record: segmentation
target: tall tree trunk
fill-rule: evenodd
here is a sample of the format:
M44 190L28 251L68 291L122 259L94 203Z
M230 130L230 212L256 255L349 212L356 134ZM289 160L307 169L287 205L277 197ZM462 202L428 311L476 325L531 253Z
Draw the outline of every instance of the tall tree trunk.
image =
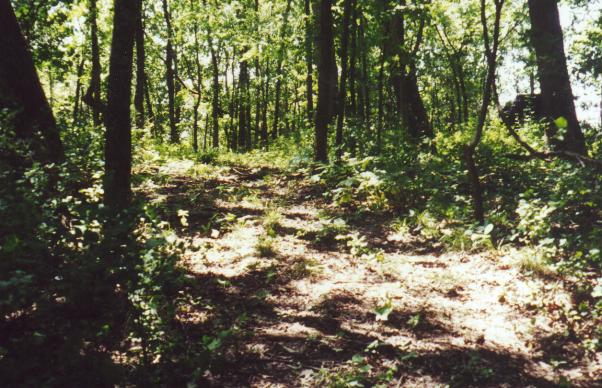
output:
M31 141L33 147L39 159L54 162L62 161L64 152L58 129L51 109L40 82L31 53L27 50L27 44L20 30L16 17L9 0L0 0L0 52L4 53L0 57L0 110L6 109L15 112L12 123L18 137ZM43 138L36 138L39 132Z
M237 130L234 124L234 119L237 115L238 111L239 98L238 94L239 90L235 77L235 61L236 53L233 53L231 62L229 65L231 72L232 84L229 101L230 105L230 120L229 124L230 132L229 140L230 144L230 148L235 151L239 150L238 149L237 134ZM226 86L227 89L227 83Z
M360 23L358 27L358 35L361 57L361 84L360 93L364 103L362 113L366 123L370 125L371 117L370 88L370 84L368 64L368 50L366 45L365 32L365 19L363 15L360 15Z
M146 113L147 111L149 121L152 122L152 133L154 137L157 137L159 131L158 124L155 120L152 102L151 99L150 90L151 88L149 78L145 76L145 85L144 90L146 106Z
M342 24L341 49L341 71L338 104L338 114L336 130L336 136L335 143L337 148L336 151L337 158L340 158L342 154L343 142L343 128L345 119L347 88L348 64L348 58L349 36L351 15L354 7L354 0L344 0L344 8Z
M101 114L103 110L103 104L101 94L101 75L100 52L98 35L97 14L97 0L90 0L89 20L91 31L91 56L92 64L90 84L84 98L84 102L89 105L92 111L94 125L98 126L102 124Z
M256 70L256 77L259 80L256 82L255 99L254 139L254 145L256 148L259 143L259 139L261 120L261 104L262 96L264 88L264 79L262 75L261 64L257 58L255 66Z
M404 99L404 92L405 61L407 56L405 52L405 21L404 16L406 0L400 0L399 5L403 7L401 9L393 10L393 14L388 22L388 27L386 35L384 50L385 55L390 67L389 70L391 84L395 97L395 108L398 120L403 122L405 118L404 111L405 102ZM390 5L386 0L384 7L386 11L391 12Z
M313 95L313 57L314 57L312 44L313 38L313 25L314 27L313 19L311 12L310 0L305 0L304 4L305 22L305 56L307 72L306 77L306 88L307 110L307 118L310 123L313 121L314 110Z
M318 99L316 116L315 135L315 161L325 163L328 161L328 127L334 112L333 102L336 98L337 82L337 74L334 45L333 16L332 10L333 0L320 0L319 17L319 33L317 39L319 53L318 68Z
M131 138L131 114L130 110L133 61L133 53L136 31L136 24L131 22L138 19L141 8L141 0L124 1L120 0L114 0L114 8L113 35L111 49L109 70L107 107L105 115L106 137L104 154L105 154L104 201L106 206L114 212L118 212L127 208L131 200L131 171L132 161Z
M213 82L212 87L212 145L215 149L219 148L219 127L220 105L220 99L219 94L220 90L219 77L219 66L215 50L213 47L211 40L210 43L211 58L212 72L212 78Z
M136 53L136 86L135 91L134 104L136 111L136 126L140 129L144 128L145 124L145 120L144 97L146 84L145 63L145 48L144 29L142 12L140 12L136 22L136 35L135 39Z
M238 142L239 150L242 151L248 150L249 146L247 142L248 138L247 131L248 133L248 124L249 118L247 115L248 111L247 106L249 98L248 92L249 88L249 80L248 63L245 59L240 62L239 85L239 119Z
M268 123L268 113L267 115L269 104L269 89L270 81L269 83L270 75L270 64L269 59L266 62L264 78L263 104L262 113L261 135L262 143L262 147L266 150L269 144Z
M495 4L495 17L493 35L490 42L489 30L487 22L486 7L486 0L481 0L481 23L483 27L483 34L485 49L485 54L488 68L484 86L482 103L480 108L476 130L471 140L464 148L464 157L468 172L468 175L474 207L474 212L475 218L480 224L484 224L485 218L483 191L480 181L479 172L475 159L475 152L482 138L488 111L491 103L497 64L497 55L499 46L500 26L502 8L505 0L494 0Z
M434 135L430 121L419 89L417 75L416 60L423 38L425 23L424 15L420 21L420 25L416 35L414 46L410 53L407 62L410 64L405 67L409 69L404 75L404 87L403 91L405 104L405 121L411 133L414 137L425 136L432 138Z
M200 60L200 46L198 34L198 22L195 18L193 27L194 41L194 52L195 74L196 78L195 87L195 100L193 110L193 148L195 152L198 152L198 148L199 111L198 113L202 98L202 68ZM205 149L207 130L205 127L204 147ZM191 6L193 12L194 10L194 0L191 0Z
M384 128L384 82L385 64L386 56L384 48L386 46L383 42L383 47L380 60L380 64L377 89L378 95L377 122L376 147L377 152L380 152L382 147L382 139Z
M74 106L72 120L73 118L73 125L76 125L78 123L80 114L81 92L82 85L81 78L83 75L85 64L85 58L83 54L82 56L77 69L77 74L76 87L74 101Z
M274 139L278 136L279 130L279 123L281 112L281 103L280 105L282 83L283 71L283 65L286 46L284 40L286 36L286 32L288 31L288 21L292 0L288 0L283 18L280 35L280 42L277 55L276 82L275 98L274 117L272 132L272 138Z
M354 6L351 21L351 39L349 69L349 93L350 97L349 106L349 116L357 116L358 97L357 88L357 70L358 48L358 41L357 37L358 33L357 23L356 22L358 17L357 6Z
M549 143L558 150L574 152L579 154L586 155L585 140L578 121L574 103L574 99L567 69L562 30L560 22L557 0L528 0L531 23L531 38L537 60L539 79L544 107L548 122L546 133ZM559 126L560 121L566 121L566 128L560 128L567 132L562 136L558 136ZM560 127L565 127L564 122ZM556 120L563 117L564 120Z
M166 81L168 92L168 109L170 132L170 143L179 143L180 139L180 135L178 129L178 125L176 105L176 87L175 83L176 79L176 71L175 54L173 46L173 31L171 23L171 19L167 0L162 0L164 18L167 28L166 59Z

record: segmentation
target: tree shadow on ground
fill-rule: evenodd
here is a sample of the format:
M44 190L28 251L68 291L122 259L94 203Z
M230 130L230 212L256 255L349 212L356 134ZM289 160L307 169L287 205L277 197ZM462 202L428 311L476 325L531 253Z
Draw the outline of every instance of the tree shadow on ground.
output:
M338 289L331 291L315 306L307 306L307 297L299 294L291 282L312 274L304 269L303 258L283 255L272 259L269 266L245 268L239 275L229 276L213 273L188 272L181 292L186 296L185 311L179 311L173 323L174 329L180 332L183 343L174 347L182 353L165 364L165 385L180 386L192 382L204 387L241 387L263 385L299 386L300 373L304 370L333 370L348 365L355 354L366 354L375 370L395 362L399 367L394 375L395 383L422 381L459 387L553 387L555 382L537 376L531 368L533 361L522 355L479 345L460 347L452 345L449 340L451 336L462 337L449 326L432 318L439 315L437 311L403 308L394 310L385 322L375 323L374 307L351 292ZM228 208L217 206L223 181L213 180L197 185L197 195L191 198L187 193L191 189L177 186L169 188L162 194L167 196L166 210L176 222L178 208L190 209L191 230L197 229L221 213L232 213L238 217L263 215L264 211L236 205ZM348 217L348 212L342 211L339 215L346 218L352 229L367 237L371 248L379 248L387 252L400 251L423 254L437 252L433 246L421 243L414 247L386 240L393 214L374 217ZM417 342L430 338L428 347L412 352L403 347L377 342L392 333L400 334ZM257 170L233 171L238 177L237 185L261 179L277 170L265 169ZM320 193L299 189L287 203L305 203L313 198L319 203ZM306 238L309 247L323 252L339 250L342 246L316 243L316 236L309 233ZM207 352L207 341L223 332L227 333L213 350ZM289 227L276 227L277 235L297 235L301 230ZM287 213L287 217L312 218L303 213ZM197 354L208 354L195 359Z
M243 387L266 382L288 386L298 386L299 373L303 370L314 370L336 368L347 363L357 354L367 354L366 350L379 339L377 332L355 328L374 321L374 315L363 302L349 292L338 290L327 295L322 302L305 312L281 313L288 306L271 295L294 299L293 290L289 286L290 277L273 275L285 270L286 265L250 270L239 276L232 277L210 274L188 276L186 292L210 311L209 318L201 323L184 317L180 322L181 329L185 331L188 344L201 344L203 336L235 326L237 327L213 355L208 372L196 379L199 385L213 387ZM529 361L522 356L484 348L455 348L451 345L408 355L407 351L388 344L380 343L371 350L369 357L377 365L389 362L399 362L400 368L394 377L400 381L427 377L431 380L457 387L519 386L554 387L554 382L537 377L529 369ZM402 310L393 312L382 326L413 334L415 338L436 338L453 335L451 329L429 319L435 312ZM418 313L423 317L422 322L414 326L407 322Z

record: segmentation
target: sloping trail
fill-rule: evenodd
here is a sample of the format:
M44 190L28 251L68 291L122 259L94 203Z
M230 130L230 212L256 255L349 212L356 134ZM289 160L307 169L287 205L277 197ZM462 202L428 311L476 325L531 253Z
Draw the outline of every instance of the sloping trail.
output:
M217 358L210 371L199 377L198 386L232 387L247 386L259 387L324 386L335 381L357 381L368 386L379 384L392 387L457 386L500 387L555 386L567 380L576 386L596 386L601 377L599 360L584 360L567 341L558 341L559 329L541 309L542 291L546 300L569 297L551 283L524 276L511 264L512 257L489 254L438 253L427 243L396 235L388 226L389 216L354 216L328 206L321 198L321 191L300 176L266 168L252 170L241 167L224 167L210 177L193 178L173 174L155 194L163 196L173 222L178 223L177 210L187 208L189 226L181 228L181 235L198 248L187 251L184 264L189 271L187 293L191 303L182 307L178 318L191 346L202 341L203 335L229 328L229 335L216 351ZM377 260L351 254L344 242L318 238L325 229L325 215L350 217L350 231L366 237L369 246L378 247L385 254Z

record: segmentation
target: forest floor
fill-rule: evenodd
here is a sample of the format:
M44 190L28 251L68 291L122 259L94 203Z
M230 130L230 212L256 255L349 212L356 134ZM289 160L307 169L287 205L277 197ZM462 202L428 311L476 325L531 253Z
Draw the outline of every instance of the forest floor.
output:
M198 386L232 387L355 386L412 387L463 386L494 387L601 386L602 370L599 357L585 356L563 331L562 316L555 310L571 299L554 276L546 279L522 273L516 264L515 251L473 253L447 252L430 242L392 228L394 214L365 214L333 207L323 199L321 188L310 182L304 174L286 172L270 167L193 165L189 162L146 171L161 182L143 189L153 201L163 202L168 218L175 226L187 210L187 225L178 227L178 234L188 245L182 264L187 272L185 293L188 301L179 308L178 320L191 346L202 343L206 333L224 332L223 338L213 340L216 356L209 371L199 377ZM333 231L348 236L342 239L334 238ZM336 219L345 220L346 227L341 227Z

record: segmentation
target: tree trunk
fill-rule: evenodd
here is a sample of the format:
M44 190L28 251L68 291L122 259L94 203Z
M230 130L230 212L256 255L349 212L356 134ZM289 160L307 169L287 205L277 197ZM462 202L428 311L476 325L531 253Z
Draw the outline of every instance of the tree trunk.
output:
M76 125L78 123L80 114L81 90L82 86L81 82L81 78L83 75L85 63L85 58L82 54L82 57L79 63L77 70L77 74L76 87L74 101L73 118L72 116L73 121L73 125Z
M199 34L198 20L194 18L193 24L194 54L195 76L195 99L193 109L193 138L192 144L194 152L198 152L199 147L198 142L199 120L199 109L202 99L202 68L200 60L200 46L198 34ZM194 0L190 1L191 12L195 13L195 4ZM205 127L204 141L203 148L205 147L207 131L207 127Z
M333 106L333 102L336 98L337 82L337 76L336 63L334 49L334 38L333 25L332 0L320 0L319 17L319 33L317 39L319 52L318 69L318 98L315 131L315 161L325 163L328 161L328 127L334 111Z
M548 123L546 133L549 143L557 150L574 152L583 155L587 153L583 134L578 121L574 103L574 99L567 69L562 30L560 22L557 0L528 0L531 23L531 38L537 59L538 73L545 113L548 118ZM564 118L565 124L558 125L559 118ZM562 136L557 136L560 129L567 132Z
M368 50L366 45L365 32L365 19L363 15L360 15L360 22L358 29L361 60L361 83L360 94L363 101L363 107L362 114L364 119L367 124L370 124L371 118L370 89L370 84L368 69Z
M285 51L285 44L284 40L286 36L286 32L288 31L288 21L292 0L287 0L287 2L280 34L280 43L277 56L276 81L275 100L274 115L274 119L272 131L272 138L275 139L279 133L279 124L281 108L280 104L282 83L283 71L283 66Z
M430 121L419 89L417 75L416 62L416 58L422 43L425 21L423 16L420 21L420 26L417 32L413 49L410 53L408 60L409 65L405 67L409 69L404 76L404 90L406 106L405 109L405 120L410 130L410 133L415 137L425 136L432 138L434 135Z
M384 48L385 46L383 42L383 49L381 54L377 88L378 96L377 128L376 141L376 146L377 152L380 152L382 147L382 139L384 127L384 80L385 60L386 56Z
M176 71L175 54L173 46L173 33L170 14L167 0L162 1L164 17L167 28L166 59L166 81L168 92L168 109L170 132L170 143L179 143L180 139L180 135L177 127L178 125L176 105L176 87L175 83L176 77Z
M136 35L135 39L136 53L136 87L135 91L134 104L136 111L136 126L140 129L144 128L145 124L144 96L145 92L144 92L146 85L145 62L144 31L142 11L140 12L136 22Z
M475 152L482 138L487 115L491 101L495 79L500 30L500 24L502 8L505 0L494 0L496 5L494 27L492 42L490 42L488 26L487 21L485 0L481 0L481 21L483 28L483 34L485 46L485 53L488 68L484 86L482 103L480 108L476 130L471 140L464 148L464 160L467 166L469 182L474 206L474 212L475 218L480 224L484 224L485 218L483 191L480 181L479 173L475 158Z
M0 0L0 64L0 110L5 109L15 112L12 123L18 137L31 141L34 150L40 159L52 162L60 162L64 156L63 146L53 114L40 82L31 53L27 50L27 44L20 30L16 17L9 0ZM42 135L42 139L37 138L38 133Z
M348 65L348 55L350 23L351 15L355 4L354 0L344 0L344 8L342 24L341 49L341 72L338 103L338 113L335 144L337 148L336 151L337 158L340 158L342 154L343 142L343 129L345 118L347 87Z
M312 45L313 37L313 27L310 3L310 0L305 0L304 9L306 21L305 22L305 56L307 72L306 77L306 88L307 110L307 118L310 123L313 121L314 110L313 95L313 49Z
M145 76L145 85L144 90L146 105L148 116L149 121L152 122L152 130L153 136L157 137L160 128L158 129L158 124L155 120L152 102L150 92L151 87L150 85L149 78Z
M212 35L211 30L208 30L208 41L211 59L212 79L212 147L216 149L219 148L219 128L220 106L220 99L219 94L220 90L219 77L219 65L215 49L213 45Z
M131 22L138 19L141 8L141 0L128 1L114 0L114 8L113 35L111 48L108 87L108 95L105 122L106 129L105 154L104 201L107 208L114 212L118 212L127 208L131 200L131 171L132 161L131 138L131 120L130 113L133 60L133 50L136 32L136 24Z
M351 39L349 69L349 93L350 97L349 106L349 116L357 116L358 97L357 88L357 63L358 51L357 40L358 30L356 21L358 17L357 7L355 5L351 19Z
M262 145L266 150L269 144L268 123L268 117L269 95L269 91L270 67L270 63L268 59L266 62L264 80L263 103L262 114L261 135Z
M246 60L240 61L239 86L239 119L238 142L239 150L242 151L248 150L249 146L247 142L248 138L247 131L248 133L248 124L249 118L247 115L248 112L247 107L249 97L248 92L249 79L248 64Z
M91 31L91 53L92 65L90 83L89 87L84 98L84 102L91 107L93 116L93 123L97 126L102 124L101 114L103 110L103 106L101 94L101 75L100 52L98 36L97 15L97 0L90 0L89 20Z

